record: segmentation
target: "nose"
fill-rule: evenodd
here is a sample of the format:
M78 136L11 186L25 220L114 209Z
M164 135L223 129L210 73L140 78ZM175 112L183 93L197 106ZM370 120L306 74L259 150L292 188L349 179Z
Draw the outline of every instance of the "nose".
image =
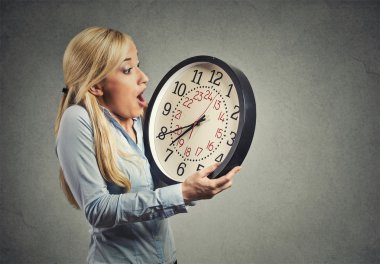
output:
M139 68L138 68L140 72L140 82L146 84L149 82L149 79L147 75Z

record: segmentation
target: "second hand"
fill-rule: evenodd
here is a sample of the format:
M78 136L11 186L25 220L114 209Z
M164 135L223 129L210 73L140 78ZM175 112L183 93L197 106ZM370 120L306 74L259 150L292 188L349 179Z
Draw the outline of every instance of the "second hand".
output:
M169 146L173 145L176 141L187 133L192 129L193 129L194 125L201 125L199 124L205 120L205 115L203 115L199 121L199 119L196 121L195 121L193 126L190 125L188 128L175 139L173 140Z
M204 111L197 120L198 121L194 122L194 124L192 128L190 133L189 138L190 139L195 126L201 117L204 116L205 113L209 108L215 99L219 94L218 91L217 93L210 103Z

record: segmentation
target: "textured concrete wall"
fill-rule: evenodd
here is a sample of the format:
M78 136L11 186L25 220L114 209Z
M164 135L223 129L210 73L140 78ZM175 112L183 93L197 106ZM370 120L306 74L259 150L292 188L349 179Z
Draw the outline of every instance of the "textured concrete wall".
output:
M60 190L57 178L58 164L54 151L53 125L63 82L61 63L64 50L70 39L86 26L98 25L115 28L132 34L139 49L142 67L151 79L148 98L164 74L179 61L194 55L204 54L216 56L231 63L244 71L252 83L257 101L257 128L252 146L232 189L209 201L202 201L188 213L170 218L177 242L179 263L380 263L380 190L379 156L380 112L380 1L69 1L15 1L1 0L1 81L0 88L1 142L0 155L1 263L85 263L89 239L88 226L82 213L71 208Z

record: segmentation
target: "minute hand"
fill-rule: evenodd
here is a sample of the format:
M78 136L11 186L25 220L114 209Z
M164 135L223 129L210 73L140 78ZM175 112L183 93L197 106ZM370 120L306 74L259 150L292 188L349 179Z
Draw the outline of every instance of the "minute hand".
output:
M218 92L216 96L214 96L214 97L207 107L201 115L201 117L199 119L203 118L205 115L205 113L209 108L212 103L218 95ZM198 120L194 122L193 129L195 126L196 125L197 125ZM189 136L189 140L190 139L192 134L193 130L192 130Z
M182 127L180 127L178 128L165 133L159 133L159 135L155 138L158 138L163 135L164 136L165 136L172 133L176 132L176 131L184 129L190 127L194 125L194 123L190 123L192 124Z
M176 141L191 130L193 130L191 129L195 126L193 125L198 125L205 120L205 116L204 114L200 120L198 120L189 126L189 128L188 128L175 139L173 140L169 146L173 145Z

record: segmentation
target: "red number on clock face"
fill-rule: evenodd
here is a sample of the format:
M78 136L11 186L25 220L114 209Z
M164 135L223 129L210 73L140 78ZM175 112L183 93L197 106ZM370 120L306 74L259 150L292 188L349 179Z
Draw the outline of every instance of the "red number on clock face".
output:
M189 156L191 152L191 148L190 147L186 147L186 148L184 153L186 157L190 157Z
M221 138L222 137L223 129L219 128L218 128L215 134L216 139L217 138Z
M220 105L221 101L219 100L215 100L214 107L214 109L219 110L220 109Z
M205 94L204 99L211 101L212 101L213 97L212 99L212 94L211 90L206 90Z
M199 147L198 147L195 153L196 156L199 156L203 150L203 148Z
M202 101L203 92L199 91L196 91L196 95L194 95L193 99L198 101Z
M178 135L181 135L182 133L182 127L181 127L178 125L176 125L176 131L174 133Z
M190 106L193 102L193 99L191 99L187 97L185 97L185 102L184 100L183 106L188 107L186 108L190 108Z
M178 109L177 108L175 118L178 119L180 119L182 114L182 111Z
M225 119L224 120L224 115L225 113L224 112L220 112L218 118L218 120L222 121L223 123Z
M212 142L209 140L207 147L208 150L211 151L214 149L214 145L212 144L215 142Z
M177 141L178 143L178 145L180 145L181 148L184 144L184 140L185 139L181 138Z

